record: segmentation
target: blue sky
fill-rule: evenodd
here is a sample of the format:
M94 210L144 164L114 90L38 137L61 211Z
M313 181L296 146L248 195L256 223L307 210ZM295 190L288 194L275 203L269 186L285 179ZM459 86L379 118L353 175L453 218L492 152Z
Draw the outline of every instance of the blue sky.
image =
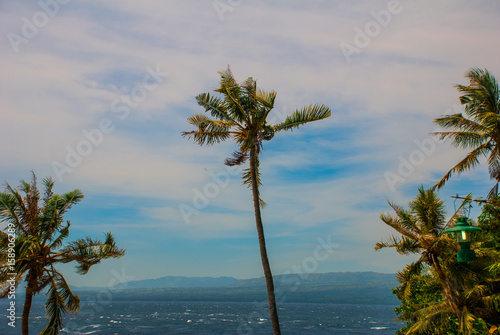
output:
M103 232L112 231L119 245L127 249L126 257L97 264L84 278L74 273L72 265L62 267L72 285L105 286L120 272L135 280L168 276L230 276L248 278L262 275L250 193L236 171L230 171L222 162L236 149L231 142L203 148L180 136L181 131L190 129L185 118L202 111L193 97L218 87L220 71L229 65L239 82L252 75L260 88L278 92L273 120L279 122L296 109L312 103L322 103L332 108L332 117L289 133L280 133L266 145L261 157L263 180L262 197L268 204L263 213L270 260L275 274L301 270L315 272L344 271L366 271L395 272L411 260L390 250L374 252L374 244L392 233L379 219L379 213L389 211L388 199L404 205L413 198L419 185L432 186L464 153L432 138L433 118L460 110L455 84L466 84L464 73L471 67L485 68L500 77L498 37L500 6L497 2L433 1L224 1L79 1L40 2L1 1L0 26L4 36L0 43L2 80L1 94L1 179L15 185L34 169L39 177L52 176L57 180L56 191L60 193L80 187L87 197L66 215L72 222L71 239L83 236L101 237ZM450 214L454 208L450 195L472 193L483 197L491 186L485 165L454 178L439 193L446 200ZM192 208L188 221L179 209ZM326 242L331 249L318 249ZM213 176L221 176L218 184Z

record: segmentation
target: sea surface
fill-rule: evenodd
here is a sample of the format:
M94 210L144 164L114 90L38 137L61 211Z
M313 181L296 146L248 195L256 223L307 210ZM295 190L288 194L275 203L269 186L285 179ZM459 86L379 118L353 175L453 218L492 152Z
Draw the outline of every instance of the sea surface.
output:
M66 314L64 318L65 327L62 334L192 334L236 334L240 335L261 334L272 334L271 325L266 307L268 302L252 303L220 302L170 302L118 301L104 304L81 301L81 309L77 315ZM361 334L365 335L376 334L393 334L403 325L395 320L394 306L380 305L354 305L298 303L280 303L279 308L279 317L283 335L292 334ZM21 321L22 305L17 307L16 328L7 326L7 301L3 300L0 304L0 335L21 334ZM45 327L48 321L45 317L43 302L34 302L31 314L30 333L37 334Z

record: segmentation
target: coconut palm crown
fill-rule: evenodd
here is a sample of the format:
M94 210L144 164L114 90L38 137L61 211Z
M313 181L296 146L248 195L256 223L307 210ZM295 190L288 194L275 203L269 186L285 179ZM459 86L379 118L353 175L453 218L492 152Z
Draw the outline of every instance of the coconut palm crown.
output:
M261 259L266 280L271 320L274 334L280 334L279 323L274 292L274 288L272 275L268 260L260 209L264 202L260 199L259 187L261 183L261 177L259 169L259 154L263 147L263 142L271 140L276 133L281 131L292 130L309 122L320 120L328 117L332 114L329 108L320 104L310 105L294 112L285 118L283 122L273 125L267 123L267 119L274 106L276 95L274 91L268 92L258 89L255 80L250 77L242 84L237 83L229 69L220 72L220 88L214 91L220 93L222 97L213 96L208 93L203 93L196 96L197 103L212 117L202 114L197 114L188 118L188 122L196 128L196 130L183 132L182 135L192 139L200 145L210 145L230 139L235 141L239 148L231 156L225 160L225 164L231 166L240 165L249 160L249 167L243 170L243 183L252 189L255 215L260 247Z
M77 262L76 271L81 274L86 274L92 266L104 259L112 257L117 258L124 255L125 250L118 248L111 233L106 234L104 242L87 237L78 239L65 245L63 240L69 236L70 221L64 221L63 216L70 208L84 197L82 192L78 189L62 194L53 194L54 181L50 178L45 178L42 182L45 187L43 195L38 191L35 173L33 173L31 182L21 181L20 187L16 189L7 184L5 191L0 193L0 222L8 223L4 231L0 231L0 298L8 297L13 280L16 288L24 279L26 283L26 295L21 319L22 335L29 335L29 318L33 296L47 289L46 314L49 320L47 327L40 333L44 335L56 335L63 327L63 314L67 312L78 313L80 299L71 290L63 275L54 267L58 263ZM15 255L15 264L13 266L9 255Z
M500 92L498 83L493 75L485 69L472 68L466 75L469 80L469 86L456 85L457 90L461 93L460 101L464 108L464 113L446 115L434 120L441 127L451 131L434 132L442 140L452 140L452 145L458 148L470 150L468 154L441 178L434 187L438 189L443 186L453 173L460 173L476 167L479 163L479 158L483 156L487 157L490 178L497 182L489 194L489 198L498 193L498 184L500 180Z

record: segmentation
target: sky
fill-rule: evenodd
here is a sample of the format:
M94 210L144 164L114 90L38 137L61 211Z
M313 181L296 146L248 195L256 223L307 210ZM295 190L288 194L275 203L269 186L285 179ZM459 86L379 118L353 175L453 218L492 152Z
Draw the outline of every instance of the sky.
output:
M69 241L86 236L101 238L109 230L126 253L123 258L102 261L83 276L76 274L73 265L60 266L70 284L77 286L108 286L115 282L173 276L230 276L238 278L261 277L262 272L250 189L242 185L240 172L222 163L237 148L231 141L203 148L179 134L191 128L185 119L204 110L196 103L195 96L219 87L219 72L229 66L239 83L252 76L261 89L278 92L271 122L278 123L295 110L317 102L332 108L332 117L289 132L281 132L266 144L261 154L263 214L269 258L274 275L293 272L374 271L393 274L415 258L397 254L394 250L373 251L375 244L393 233L379 218L380 213L391 212L387 200L406 206L416 195L419 186L432 187L465 153L428 134L437 129L432 120L442 115L461 112L456 84L467 84L464 74L472 67L485 68L500 77L499 53L500 5L497 1L284 1L211 0L207 1L73 1L65 0L25 1L1 0L0 5L0 69L3 80L0 89L0 180L16 186L34 170L39 178L54 177L56 194L80 188L86 197L64 217L72 222ZM448 216L454 212L453 195L470 193L483 198L492 186L485 164L453 178L438 193L446 202Z

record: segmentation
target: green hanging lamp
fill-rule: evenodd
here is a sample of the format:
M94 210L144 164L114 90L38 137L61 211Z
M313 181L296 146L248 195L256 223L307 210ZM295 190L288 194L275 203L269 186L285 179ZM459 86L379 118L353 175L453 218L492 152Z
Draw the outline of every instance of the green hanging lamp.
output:
M470 249L471 241L471 233L476 232L481 230L481 228L472 226L469 225L467 217L463 216L456 217L457 222L455 227L447 229L443 232L448 233L455 233L456 237L461 249L457 253L457 262L468 262L476 260L476 255L474 251Z

